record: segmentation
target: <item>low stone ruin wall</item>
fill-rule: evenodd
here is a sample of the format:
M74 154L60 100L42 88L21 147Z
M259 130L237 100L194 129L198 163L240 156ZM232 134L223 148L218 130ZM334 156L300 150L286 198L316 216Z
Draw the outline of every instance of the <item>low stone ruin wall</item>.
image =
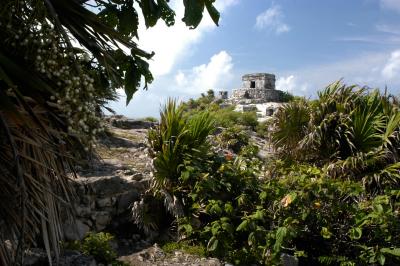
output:
M66 240L75 240L82 239L88 231L102 231L113 223L115 223L111 226L118 226L118 222L122 220L116 218L119 216L124 216L123 219L129 219L130 206L136 201L140 199L141 194L145 191L148 186L149 179L142 179L141 173L134 173L130 175L120 176L103 176L87 178L80 178L74 183L77 193L75 208L76 210L76 228L72 221L67 221L64 225L64 232Z
M241 89L237 89L233 90L233 94L232 95L231 100L235 101L248 100L253 103L272 102L281 102L283 97L283 92L279 90L262 89L244 88L239 88Z

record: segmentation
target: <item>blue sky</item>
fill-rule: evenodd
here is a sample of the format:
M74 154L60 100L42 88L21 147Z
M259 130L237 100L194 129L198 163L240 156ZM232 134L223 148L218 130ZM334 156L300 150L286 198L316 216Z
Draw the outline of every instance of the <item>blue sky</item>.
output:
M282 0L278 1L262 0L216 0L216 4L221 13L220 27L214 26L207 13L198 29L192 30L187 29L181 21L183 13L182 0L171 2L177 12L176 25L168 29L161 21L154 28L148 29L141 27L138 44L141 48L157 53L150 64L155 80L149 87L148 91L140 91L135 94L130 104L125 107L125 99L122 92L119 101L109 104L118 113L130 117L158 116L159 107L169 97L185 100L191 97L196 97L209 89L230 91L241 86L241 75L258 71L276 74L277 88L298 95L312 97L328 84L341 78L349 84L367 85L371 87L388 88L389 92L399 95L400 90L400 0Z

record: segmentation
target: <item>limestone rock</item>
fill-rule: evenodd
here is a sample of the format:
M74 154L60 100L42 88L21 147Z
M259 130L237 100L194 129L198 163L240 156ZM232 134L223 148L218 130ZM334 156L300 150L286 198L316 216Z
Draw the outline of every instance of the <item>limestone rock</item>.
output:
M96 200L96 206L99 208L110 207L114 205L116 201L116 198L114 197L109 197L105 198L101 198Z
M116 118L112 119L111 124L112 126L123 129L147 129L155 126L158 123L148 121L134 120L123 117L121 118Z
M89 226L84 223L80 220L76 220L76 222L75 224L71 222L64 224L64 236L66 240L80 240L84 238L84 237L90 230Z
M92 219L94 220L96 226L96 230L101 231L110 223L111 219L112 218L110 213L105 211L97 211L92 215Z
M119 213L126 211L130 206L132 204L136 201L139 200L140 195L137 190L131 190L121 194L118 198L118 206L117 208Z

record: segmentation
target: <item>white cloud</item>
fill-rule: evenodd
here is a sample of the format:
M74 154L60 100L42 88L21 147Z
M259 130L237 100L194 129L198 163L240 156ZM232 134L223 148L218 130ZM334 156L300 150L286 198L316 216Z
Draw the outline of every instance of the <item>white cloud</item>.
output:
M357 84L361 86L368 86L374 88L379 88L383 89L386 85L390 93L398 94L400 86L400 49L394 51L374 53L364 53L354 57L347 59L325 64L315 65L278 73L278 78L276 83L276 87L282 90L287 90L295 95L315 96L317 90L321 90L334 81L341 79L347 84Z
M180 70L179 70L175 77L176 84L181 87L186 85L187 82L185 74Z
M293 91L293 88L294 90L296 84L295 83L295 79L294 75L290 75L286 77L280 77L276 82L276 89L283 91Z
M168 74L172 71L178 60L191 52L191 47L200 41L205 32L213 30L216 27L205 9L203 19L198 28L191 30L181 21L184 11L184 7L182 1L176 1L171 4L176 12L176 22L174 26L168 27L160 20L155 27L146 29L144 25L144 21L141 21L139 32L139 36L140 38L138 42L140 47L147 51L154 51L155 55L150 63L150 69L156 77ZM227 8L237 3L239 0L219 0L215 5L222 15Z
M386 33L394 35L400 35L399 25L380 24L379 24L375 25L376 30L378 30L380 32Z
M397 51L392 52L390 57L381 72L383 77L389 80L391 80L396 77L400 76L400 50L395 50Z
M217 54L213 55L208 63L193 67L190 71L186 72L186 73L181 70L179 70L175 77L176 86L173 91L179 91L180 93L193 95L198 94L206 91L210 89L221 89L228 85L231 80L233 76L232 71L233 67L232 58L226 51L221 51Z
M396 95L400 93L400 49L392 51L375 53L363 53L350 58L325 64L313 65L275 73L277 78L276 87L281 90L290 92L296 95L303 95L307 97L315 97L317 90L321 90L329 84L342 78L346 84L357 84L361 86L367 85L371 87L384 89L387 84L389 92ZM173 75L163 76L156 80L149 91L140 91L135 94L129 106L125 107L124 95L119 102L115 102L111 105L119 113L132 117L157 116L159 106L170 96L185 100L189 97L197 96L208 89L230 89L239 84L240 75L234 75L232 57L227 52L221 51L210 58L209 62L191 69L178 71Z
M283 21L284 17L284 16L279 5L272 5L272 6L257 16L256 21L255 27L258 29L267 29L273 31L277 34L285 33L286 32L290 31L291 28Z
M400 45L400 34L399 25L395 25L378 23L374 27L378 34L366 35L351 36L336 38L335 41L354 42L360 42L377 44L390 45Z
M139 90L134 95L130 104L125 106L126 96L122 89L118 91L120 97L118 101L110 102L109 106L115 110L118 114L122 114L128 117L140 117L153 116L157 117L159 109L166 101L170 97L180 100L186 100L190 97L198 96L209 89L231 88L231 83L233 76L232 71L233 65L231 56L225 51L221 51L211 57L207 64L203 64L186 71L178 70L175 76L171 75L162 76L155 80L148 91Z
M279 77L277 81L276 82L276 89L278 90L291 92L291 93L295 92L299 93L300 91L303 95L308 89L308 83L303 83L299 81L299 78L293 75L287 75L289 76L284 77L286 76Z
M400 1L398 0L380 0L381 7L386 9L393 10L399 12L400 12Z

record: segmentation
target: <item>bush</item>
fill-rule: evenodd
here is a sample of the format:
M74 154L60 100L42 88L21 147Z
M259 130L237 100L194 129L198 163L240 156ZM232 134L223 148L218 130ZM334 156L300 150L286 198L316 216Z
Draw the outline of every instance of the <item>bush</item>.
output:
M397 180L400 166L395 156L398 151L391 149L398 146L398 112L386 106L390 119L380 121L378 96L368 97L368 101L361 100L358 104L350 103L340 107L339 100L343 98L348 101L354 97L353 93L344 87L342 93L334 93L334 100L325 95L325 102L319 106L319 112L314 114L316 102L292 101L276 115L280 122L275 141L282 148L290 148L289 155L268 163L263 180L259 178L262 167L261 162L256 158L257 148L248 144L248 137L242 127L236 126L225 129L218 137L218 145L238 152L237 157L217 155L207 142L206 131L195 133L200 128L204 128L193 115L187 118L183 115L163 120L158 131L154 131L153 140L161 145L152 145L155 155L155 178L163 177L164 181L153 187L153 192L164 195L166 208L173 211L177 224L179 237L206 248L207 255L217 256L238 265L248 265L254 263L269 265L280 264L281 255L285 253L298 257L302 265L399 265L400 261L400 204L400 191ZM354 135L349 134L347 139L340 137L342 132L347 132L335 122L350 126L353 134L366 135L351 147L367 148L366 143L374 144L371 149L356 153L346 158L340 158L337 154L347 154L348 142ZM328 135L324 142L320 140L314 144L343 148L326 157L325 151L308 149L300 145L303 139L312 137L311 142ZM363 134L364 125L362 117L378 119L371 124L371 133L375 132L374 125L383 136ZM174 131L181 124L182 128L176 132L185 136L172 144L163 132ZM173 158L178 159L173 172L163 164L156 163L159 158L165 160ZM314 122L318 116L322 117L319 124L335 126L336 132L331 132L330 127L316 127L309 123L311 118ZM360 110L361 103L377 107L373 114ZM358 108L345 115L340 112L353 106ZM176 151L177 157L170 157L163 150ZM311 160L312 156L325 159L321 162ZM232 110L223 110L225 115L231 115ZM350 117L356 118L353 126L349 121ZM323 135L309 135L312 130ZM366 183L373 178L376 183ZM317 154L305 154L306 150ZM385 123L393 126L384 128ZM164 144L168 149L160 148ZM285 119L292 119L290 124Z
M240 113L238 121L239 124L244 126L249 127L254 131L256 128L258 124L257 116L256 112L252 111L254 112L246 112Z
M158 122L158 119L154 117L148 116L150 117L146 117L142 119L145 121L152 122Z
M271 121L263 121L265 122L258 123L255 130L257 134L257 136L267 139L269 136L267 135L271 132L269 130L271 123Z
M102 232L96 233L90 232L84 239L81 244L80 250L85 254L91 255L95 258L97 262L106 263L111 263L116 261L117 255L113 248L112 249L110 242L115 238L111 234Z
M249 144L249 137L243 126L236 125L231 127L230 127L223 130L217 137L218 142L221 147L229 149L236 153L239 153L243 147Z
M181 106L187 118L194 115L200 111L207 111L215 118L216 122L216 126L223 127L227 128L236 125L240 125L251 128L254 131L258 124L256 112L238 112L234 111L234 106L232 106L221 108L220 105L223 101L215 99L213 91L208 91L206 96L204 93L200 98L196 99L190 99Z
M62 245L63 249L77 250L87 255L93 256L97 263L103 263L108 265L117 266L125 266L126 264L117 260L117 254L112 247L110 242L114 239L114 236L109 233L101 232L97 233L93 232L89 232L86 236L82 241L74 240L76 241L67 242Z
M184 251L186 253L199 256L202 257L206 256L206 251L204 247L199 245L192 245L186 242L170 242L166 243L161 247L164 252L168 253L172 253L173 251L180 250Z

